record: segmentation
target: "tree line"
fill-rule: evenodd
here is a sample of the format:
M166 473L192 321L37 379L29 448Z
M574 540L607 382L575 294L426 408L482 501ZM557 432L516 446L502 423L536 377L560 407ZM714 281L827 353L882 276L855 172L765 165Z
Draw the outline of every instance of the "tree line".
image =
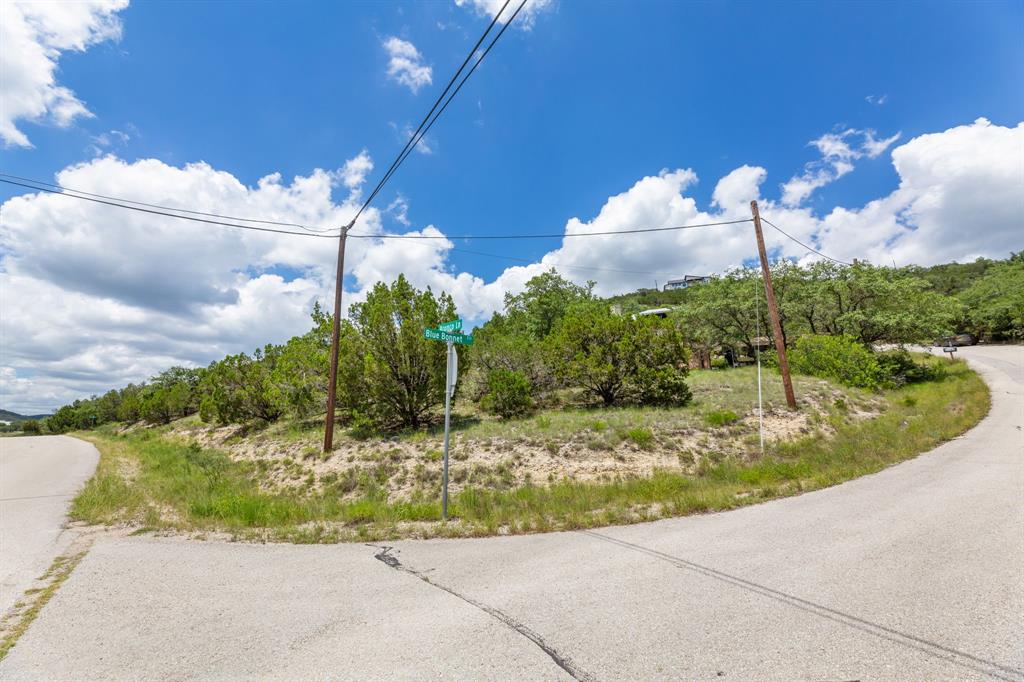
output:
M551 270L532 278L520 294L506 296L503 309L474 331L475 345L459 348L459 392L485 410L509 419L571 398L599 405L682 405L691 398L685 379L690 367L721 367L748 361L756 349L767 350L772 344L759 269L741 268L680 292L649 292L603 300L593 294L594 282L579 286ZM1024 255L1015 254L1007 260L917 268L885 268L863 263L845 266L825 262L803 266L782 260L772 268L785 345L793 351L796 367L810 373L840 370L815 367L841 353L848 361L845 367L869 387L887 386L894 376L918 376L905 360L876 356L873 345L927 342L963 330L989 341L1024 340ZM197 412L203 421L218 425L322 416L327 398L331 317L316 304L310 331L283 344L269 344L251 354L230 355L204 368L172 367L149 380L66 405L45 421L47 430L57 433L112 422L166 423ZM444 394L445 345L423 339L423 329L458 317L450 295L415 288L401 275L394 283L377 283L364 302L353 305L342 324L337 392L338 419L357 435L425 426L435 419ZM645 303L660 301L660 293L669 294L673 308L666 318L638 315Z

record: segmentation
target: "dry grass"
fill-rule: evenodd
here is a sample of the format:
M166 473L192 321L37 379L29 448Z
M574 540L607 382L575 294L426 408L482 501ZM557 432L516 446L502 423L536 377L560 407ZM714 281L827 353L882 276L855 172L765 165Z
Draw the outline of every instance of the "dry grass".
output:
M750 461L758 456L755 373L750 369L696 373L690 378L696 399L687 407L660 409L632 407L547 410L527 418L507 421L473 412L471 405L461 405L452 439L452 494L471 488L504 489L563 481L606 482L628 477L649 476L661 469L693 474L703 457L729 457ZM314 423L279 423L257 431L250 427L210 427L191 417L176 424L168 436L226 452L235 461L251 464L259 470L260 487L263 492L282 494L332 493L351 501L380 488L390 501L422 501L438 497L443 433L431 428L384 438L360 440L341 436L333 453L320 452L321 426ZM796 412L785 410L780 378L766 375L766 436L771 443L831 430L827 417L837 399L860 407L851 414L860 419L874 414L881 403L877 397L810 378L797 378L802 408Z
M757 420L751 410L756 394L751 370L696 373L691 379L696 402L684 408L658 410L635 408L561 410L510 422L466 416L455 436L451 470L453 523L439 524L440 438L435 432L409 433L393 440L345 441L325 459L302 425L279 425L246 435L187 422L171 429L120 433L106 429L91 436L102 452L100 468L72 507L76 517L95 523L128 523L156 529L229 531L239 537L314 542L373 537L466 535L538 531L619 523L732 507L828 485L870 472L919 453L975 424L988 410L988 393L982 381L962 363L949 364L945 379L878 394L842 389L815 379L797 378L803 408L796 414L784 412L781 383L776 376L766 376L766 421L772 435L764 458L758 449Z

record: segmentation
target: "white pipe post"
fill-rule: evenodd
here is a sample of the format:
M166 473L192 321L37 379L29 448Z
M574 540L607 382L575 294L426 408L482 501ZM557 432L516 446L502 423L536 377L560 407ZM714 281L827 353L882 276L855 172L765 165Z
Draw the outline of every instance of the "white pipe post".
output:
M443 520L447 522L448 514L448 492L449 470L449 443L450 417L453 382L452 372L453 368L452 356L454 351L454 344L449 339L447 346L445 393L445 428L444 437L443 470L442 513Z

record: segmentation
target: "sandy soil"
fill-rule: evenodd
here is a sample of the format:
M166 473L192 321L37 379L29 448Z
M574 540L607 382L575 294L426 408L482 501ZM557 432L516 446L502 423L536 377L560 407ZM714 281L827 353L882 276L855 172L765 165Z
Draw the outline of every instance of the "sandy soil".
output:
M666 429L654 432L651 442L642 446L623 435L584 429L563 438L471 438L456 432L451 439L450 484L453 495L468 485L491 488L512 488L529 482L541 485L565 479L584 481L609 481L627 477L648 476L658 469L692 472L704 462L717 462L728 457L749 460L759 456L757 411L743 415L733 424L717 427ZM235 460L252 462L260 470L264 489L316 491L331 489L345 497L359 497L369 486L378 485L394 500L414 498L420 493L433 495L440 484L442 468L441 439L432 436L412 442L398 439L361 441L343 440L333 452L324 455L314 439L286 440L257 433L243 436L244 430L238 426L215 427L193 423L176 425L170 435L226 451ZM765 443L794 440L817 432L828 436L831 432L822 407L814 402L799 411L765 411L764 422ZM848 412L850 419L869 418L877 413L861 409Z

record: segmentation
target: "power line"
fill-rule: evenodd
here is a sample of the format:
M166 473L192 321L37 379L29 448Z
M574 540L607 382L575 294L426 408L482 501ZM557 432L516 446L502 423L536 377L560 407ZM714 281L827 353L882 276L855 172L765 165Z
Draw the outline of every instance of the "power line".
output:
M43 191L48 191L43 188L54 188L64 193L75 194L102 199L121 204L130 204L168 211L172 211L222 219L299 228L310 232L325 233L337 228L313 228L302 224L260 219L245 218L236 216L198 211L149 203L73 189L61 185L5 173L0 173L0 179L9 178L40 186L31 188ZM30 185L20 185L26 187Z
M678 271L643 271L587 266L581 266L552 262L545 263L539 260L516 257L458 248L452 248L445 251L481 256L528 264L535 264L553 267L587 271L645 275L678 275ZM414 242L419 245L426 246L428 245Z
M430 119L487 36L491 31L501 15L509 4L510 0L505 0L505 2L467 55L460 67L452 76L445 88L438 96L433 105L367 198L360 207L348 226L353 225L408 156L424 137L426 133L425 127L429 129L469 76L507 27L526 1L524 0L516 12L499 33L456 89L432 121Z
M459 235L455 236L439 235L411 235L379 234L375 235L363 234L350 234L349 236L356 238L375 239L408 239L412 240L435 239L447 239L451 240L462 239L468 240L533 239L583 237L592 236L646 233L731 225L752 222L750 218L737 220L652 228L644 228L632 230L617 230L593 232L569 233L516 234L508 235Z
M86 196L32 185L7 179L0 173L0 182L56 195L149 214L232 228L297 236L320 238L334 238L339 235L314 232L300 232L227 222L202 218L122 203L98 197L104 195ZM367 239L406 239L411 240L434 239L463 239L467 240L480 239L526 239L593 236L655 232L737 224L751 221L749 219L666 227L580 233L519 234L515 235L461 235L457 236L433 235L353 235L348 236ZM516 260L531 261L492 254L479 254ZM633 274L670 274L637 272ZM199 214L215 216L219 214Z
M775 225L763 216L761 216L761 220L769 225L786 237L814 253L830 261L844 265L850 266L853 264L829 256L808 245L782 230L782 229Z
M297 223L243 217L192 210L150 203L73 189L56 184L0 172L0 182L36 190L152 214L235 228L283 234L303 234L298 232L265 228L222 222L226 220L299 228L309 234L302 236L337 237L337 228L316 228ZM500 36L525 4L526 0L521 3L516 11L466 75L431 121L431 117L509 4L507 0L475 44L412 136L373 191L357 212L349 224L353 224L427 132L424 127L428 129L437 119ZM188 216L204 216L222 220L207 220Z
M178 214L119 203L102 199L68 193L44 187L38 187L10 180L0 177L0 182L23 187L60 196L107 205L140 212L208 224L240 229L281 234L317 238L336 238L337 234L329 234L310 232L299 232L227 222Z
M509 19L504 25L463 78L442 106L426 126L413 145L399 155L395 169L400 166L411 153L416 143L423 139L467 81L490 51L524 6L527 0L523 0ZM495 17L495 21L501 15L508 3L507 0L505 4Z

